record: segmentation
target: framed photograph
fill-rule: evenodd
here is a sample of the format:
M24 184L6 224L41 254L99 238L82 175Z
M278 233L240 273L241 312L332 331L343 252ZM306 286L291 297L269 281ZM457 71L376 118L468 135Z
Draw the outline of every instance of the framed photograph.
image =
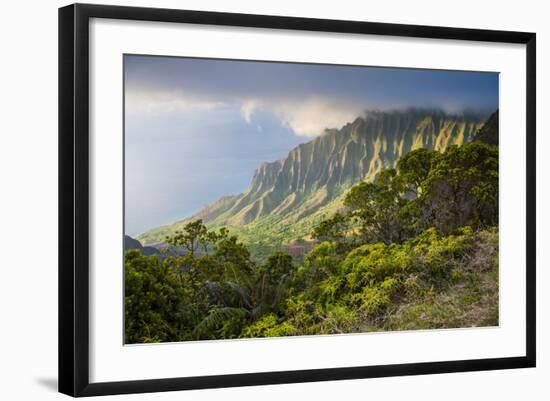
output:
M74 396L84 396L534 367L535 363L535 33L531 33L210 12L76 4L59 9L59 391Z

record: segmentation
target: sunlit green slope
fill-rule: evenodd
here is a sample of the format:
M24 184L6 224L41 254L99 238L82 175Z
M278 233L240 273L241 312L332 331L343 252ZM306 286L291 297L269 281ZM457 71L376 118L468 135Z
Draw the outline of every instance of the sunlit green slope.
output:
M312 227L341 207L343 195L350 186L363 180L370 180L382 169L394 166L399 158L410 151L421 147L443 151L450 145L470 142L487 116L473 114L451 115L439 110L424 110L410 109L402 111L372 111L339 129L326 130L324 134L291 150L284 159L263 163L253 173L250 186L242 194L224 197L207 206L190 218L168 225L149 230L138 237L144 244L155 244L163 241L166 236L182 228L188 220L201 218L210 228L227 227L260 254L263 247L269 248L287 242L306 237L310 234Z

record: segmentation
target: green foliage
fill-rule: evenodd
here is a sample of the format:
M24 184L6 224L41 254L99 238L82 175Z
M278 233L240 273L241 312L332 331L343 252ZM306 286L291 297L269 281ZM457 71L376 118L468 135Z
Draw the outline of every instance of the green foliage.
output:
M316 232L328 232L337 231L339 235L332 235L331 240L340 243L349 240L337 228L356 223L363 243L382 242L386 244L400 243L431 227L435 227L440 232L448 234L463 226L471 226L475 229L498 225L498 148L478 141L461 146L451 146L444 153L423 149L419 149L411 152L400 159L397 164L397 170L391 169L384 170L378 174L373 182L364 182L352 187L345 197L344 203L348 208L346 214L340 214L335 222L328 220L317 227Z
M165 241L172 246L185 251L175 256L144 256L134 249L125 254L125 342L130 343L348 333L369 331L498 325L498 230L494 228L498 223L498 148L478 141L460 147L452 146L442 153L421 149L409 153L399 160L396 169L383 170L372 182L363 182L352 187L343 199L344 209L318 222L312 236L319 241L299 262L275 247L261 248L266 256L257 261L236 233L223 228L217 230L209 229L199 220L187 223Z
M358 311L343 305L336 305L331 304L327 305L325 315L319 327L319 332L322 334L336 334L351 333L359 331L357 327L360 327L360 317Z
M401 183L394 168L381 171L372 182L365 182L355 185L347 194L343 203L350 210L348 215L353 221L358 223L363 242L375 242L380 241L388 244L402 241L406 235L406 228L403 220L400 216L400 211L409 201L402 196Z
M130 250L126 252L125 261L125 343L173 341L178 341L178 332L181 322L180 309L186 297L184 288L180 286L176 276L172 274L168 268L160 264L159 259L155 256L142 256L138 250Z
M364 245L358 248L349 253L342 264L344 270L347 274L347 280L350 288L357 289L383 281L388 277L400 274L412 265L412 259L408 252L409 246L387 245L380 243Z
M379 286L367 286L359 293L353 294L352 301L359 309L359 310L369 317L374 316L384 310L390 303L389 291L385 290Z
M249 338L270 337L289 336L295 334L296 330L290 322L283 322L279 325L277 315L270 313L265 315L249 326L245 328L242 334L242 337Z
M349 219L343 214L337 211L331 218L321 221L321 223L315 227L312 234L313 238L315 238L321 241L336 241L341 242L345 238L347 233L349 229Z
M397 163L397 169L399 173L398 178L398 183L400 192L407 194L416 198L422 194L423 190L423 185L428 177L434 161L439 152L423 148L421 148L410 152L399 159Z
M237 337L244 325L244 322L249 313L246 309L242 308L228 307L214 307L209 310L208 315L197 325L194 331L198 339L232 338Z
M421 200L426 209L426 222L443 232L448 233L457 228L467 225L476 227L492 226L498 223L498 151L496 147L479 142L474 142L461 147L453 146L436 158L425 182L426 190Z
M228 241L233 239L235 237L229 237L228 229L222 228L217 233L214 231L209 231L200 219L186 223L182 230L177 231L171 236L166 236L165 240L167 244L177 247L178 246L182 246L192 255L202 247L203 253L207 253L210 246L222 241Z

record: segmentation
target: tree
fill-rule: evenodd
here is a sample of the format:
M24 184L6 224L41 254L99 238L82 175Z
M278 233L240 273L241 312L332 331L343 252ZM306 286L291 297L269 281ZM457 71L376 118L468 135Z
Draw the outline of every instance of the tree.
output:
M201 243L208 243L208 232L206 226L204 226L201 219L199 219L194 221L187 223L182 231L178 231L172 236L167 236L165 241L169 244L175 246L182 246L193 256Z
M214 256L224 271L224 276L226 280L241 281L246 281L250 275L254 264L250 257L250 253L247 248L243 243L239 242L237 236L231 236L223 238L217 242Z
M422 186L430 171L433 162L438 152L431 150L421 148L408 153L399 159L397 163L397 168L398 174L396 180L400 190L406 195L410 195L415 198L419 197L423 190Z
M294 269L291 256L281 251L278 251L271 255L258 267L253 288L251 292L252 294L254 306L254 315L260 315L274 310L282 298L285 291L292 277Z
M340 242L344 240L349 229L349 216L340 212L336 212L331 218L324 220L315 227L312 234L313 238L323 241Z
M174 247L184 247L186 254L167 257L163 264L178 277L181 287L190 294L190 305L197 312L194 316L193 325L186 325L184 331L179 335L183 338L232 338L238 335L242 326L253 307L250 298L254 263L246 246L239 242L236 236L230 236L228 230L222 227L219 231L208 230L200 219L186 224L182 230L167 238L167 242ZM187 310L188 305L183 309Z
M387 169L380 172L375 178L373 182L363 182L354 186L347 194L344 200L344 204L350 209L350 214L360 225L360 231L364 242L376 242L380 241L388 244L394 242L399 242L403 240L405 235L405 226L399 215L399 211L407 201L401 197L401 193L399 183L396 179L397 173L396 169Z
M168 267L160 263L160 259L156 255L143 256L137 249L126 251L125 258L125 343L159 342L166 341L178 341L181 327L180 311L186 298L185 292L177 278Z
M478 142L474 142L461 146L452 146L445 152L437 156L429 173L423 184L427 190L422 195L426 213L426 225L432 225L439 229L441 233L448 233L457 228L468 225L474 227L494 225L498 223L498 151L497 147Z
M440 232L445 234L467 225L477 228L496 225L498 221L498 148L481 142L474 142L461 146L451 146L444 153L423 149L415 150L402 157L397 164L397 169L387 169L380 172L372 182L362 182L351 188L344 199L344 203L348 210L346 214L339 213L319 224L313 231L313 236L319 239L338 243L351 242L353 224L349 224L348 218L357 223L362 243L383 242L387 244L400 243L430 227L436 227Z

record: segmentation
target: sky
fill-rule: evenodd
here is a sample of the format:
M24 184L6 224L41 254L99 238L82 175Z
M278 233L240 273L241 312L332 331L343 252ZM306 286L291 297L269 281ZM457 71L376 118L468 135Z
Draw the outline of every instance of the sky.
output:
M306 142L323 133L325 128L339 128L371 109L399 109L414 107L440 108L451 113L466 111L492 112L498 108L498 73L491 73L286 63L151 56L124 55L125 115L125 233L135 236L149 229L187 217L222 196L238 194L246 190L255 168L263 161L273 161L283 157L296 145Z

